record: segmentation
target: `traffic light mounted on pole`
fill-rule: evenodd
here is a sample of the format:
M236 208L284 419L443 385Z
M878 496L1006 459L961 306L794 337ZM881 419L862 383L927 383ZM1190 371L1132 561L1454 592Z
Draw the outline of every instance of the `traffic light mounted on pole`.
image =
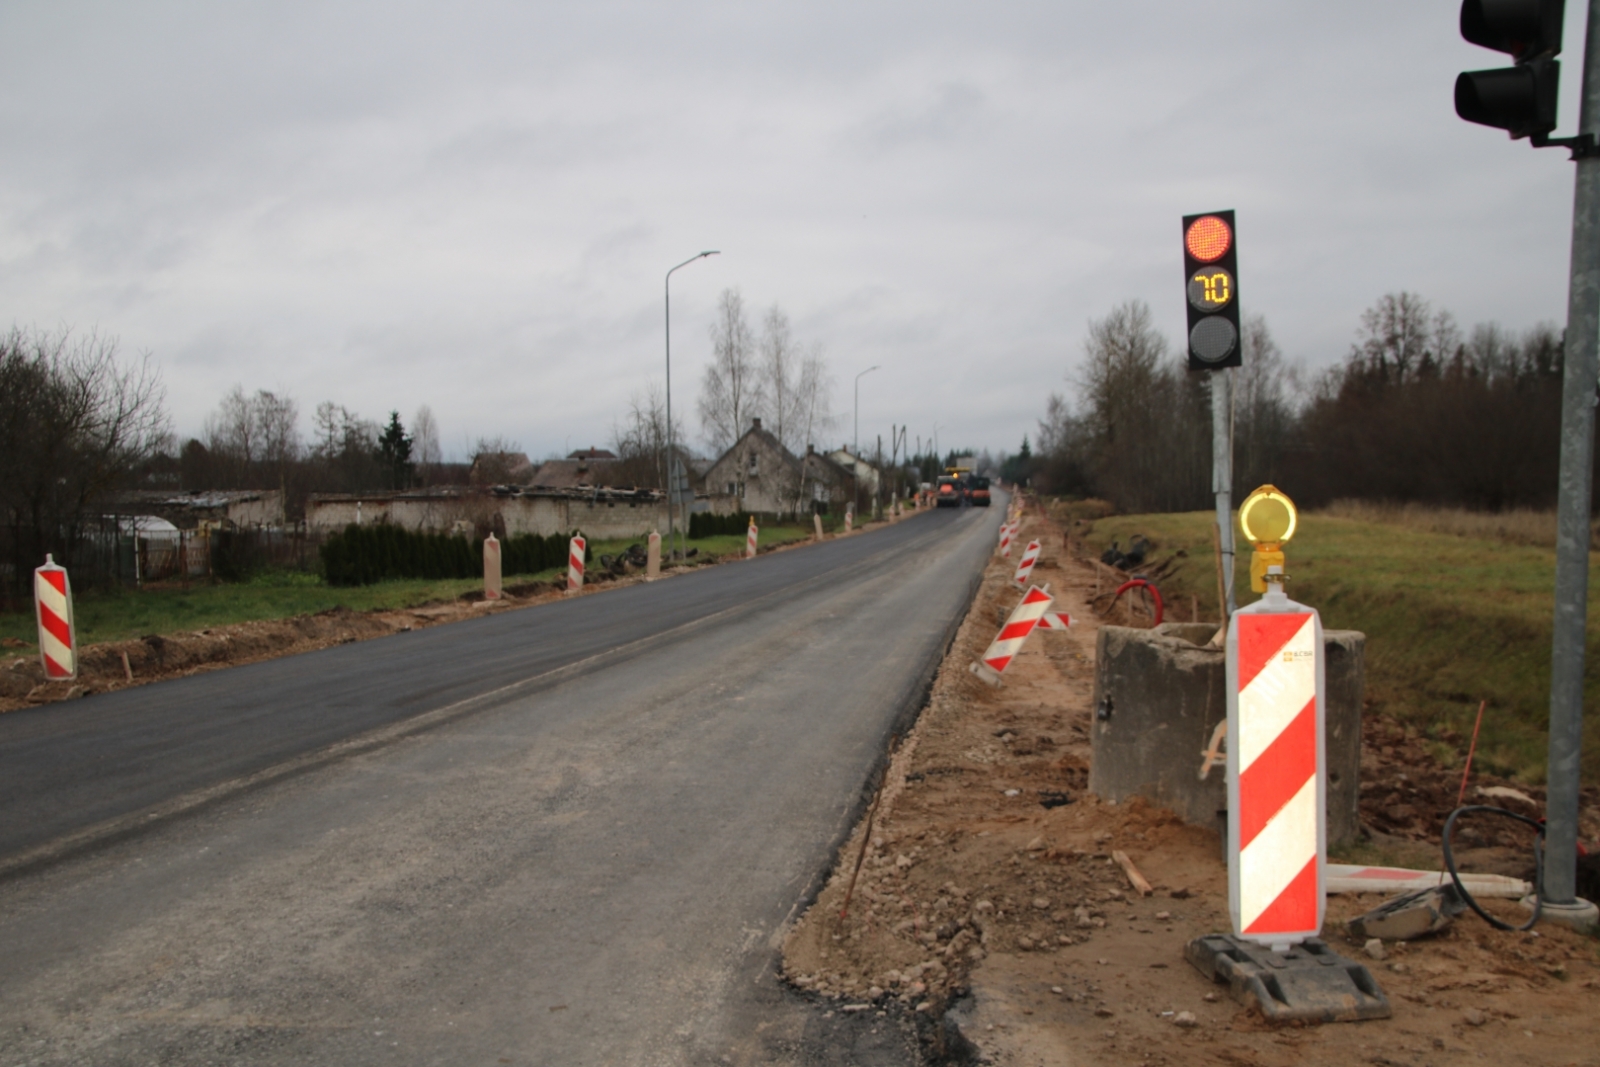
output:
M1188 331L1188 366L1190 370L1211 370L1242 365L1234 212L1230 210L1187 216L1183 220L1183 235Z
M1548 135L1556 128L1560 64L1555 58L1561 52L1565 0L1464 0L1460 13L1460 33L1468 42L1512 56L1515 66L1460 73L1454 90L1456 114L1468 121L1506 130L1513 139L1529 138L1534 147L1558 146L1571 148L1575 159L1594 151L1593 137L1552 138Z

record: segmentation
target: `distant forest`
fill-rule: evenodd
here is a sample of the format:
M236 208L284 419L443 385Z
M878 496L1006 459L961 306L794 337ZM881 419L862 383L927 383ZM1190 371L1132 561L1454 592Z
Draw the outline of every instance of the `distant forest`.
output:
M1263 317L1248 318L1243 333L1244 366L1234 371L1234 484L1236 497L1265 482L1274 483L1305 507L1346 499L1452 506L1491 511L1555 506L1563 361L1562 334L1549 324L1515 334L1494 323L1480 323L1464 334L1451 315L1412 293L1387 294L1363 314L1347 357L1311 380L1286 362ZM1091 323L1085 342L1086 360L1075 378L1076 404L1053 394L1030 455L1011 457L1009 472L1048 492L1104 498L1129 513L1203 509L1211 505L1211 416L1208 374L1188 372L1184 359L1155 328L1146 304L1131 300Z

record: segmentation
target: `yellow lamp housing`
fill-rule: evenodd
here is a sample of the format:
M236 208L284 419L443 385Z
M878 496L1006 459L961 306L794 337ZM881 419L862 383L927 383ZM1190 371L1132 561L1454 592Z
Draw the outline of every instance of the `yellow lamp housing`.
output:
M1239 511L1239 520L1245 537L1254 547L1250 571L1252 591L1266 593L1266 576L1268 567L1286 565L1282 545L1294 536L1299 516L1293 503L1283 492L1269 484L1254 490L1242 504Z

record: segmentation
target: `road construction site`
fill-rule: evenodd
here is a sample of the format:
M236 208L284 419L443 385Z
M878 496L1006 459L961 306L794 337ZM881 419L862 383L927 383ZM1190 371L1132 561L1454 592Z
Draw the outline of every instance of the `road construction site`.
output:
M785 975L832 1013L937 1016L929 1046L945 1055L1019 1064L1420 1064L1472 1060L1560 1064L1596 1062L1600 1026L1591 1009L1600 986L1597 940L1555 924L1527 933L1498 932L1468 912L1432 937L1374 945L1345 937L1343 922L1378 905L1383 894L1330 895L1323 937L1334 950L1367 966L1391 1002L1391 1018L1355 1023L1273 1026L1187 963L1184 948L1193 938L1229 930L1227 867L1215 829L1191 825L1140 797L1109 804L1089 792L1096 643L1102 625L1149 627L1151 619L1110 594L1128 576L1068 548L1066 531L1035 507L1026 510L1016 542L1046 545L1031 580L1048 586L1073 623L1066 633L1034 632L997 687L984 684L969 670L1022 593L1012 581L1017 558L991 557L974 604L935 680L927 708L896 750L869 816L858 823L822 893L785 942ZM1360 755L1362 836L1333 858L1443 871L1434 811L1453 808L1460 779L1433 765L1421 740L1391 721L1368 722ZM1462 869L1532 878L1533 856L1525 835L1500 837L1493 826L1457 853ZM1535 811L1539 790L1476 774L1471 784L1491 801ZM1582 838L1592 841L1600 826L1596 797L1586 793ZM1527 917L1514 900L1487 900L1484 907L1512 923ZM1155 544L1150 570L1166 562ZM1186 603L1175 619L1193 621Z
M1559 1064L1591 1062L1600 1027L1589 1010L1600 982L1595 940L1559 926L1503 933L1468 914L1418 941L1347 939L1342 924L1383 899L1370 893L1330 896L1324 939L1371 970L1393 1010L1388 1019L1314 1027L1270 1025L1184 959L1191 939L1229 929L1226 868L1218 835L1138 796L1113 804L1090 793L1096 644L1102 626L1150 627L1144 601L1111 598L1128 574L1087 558L1082 537L1030 505L1015 541L1041 545L1031 581L1049 589L1070 628L1032 633L995 687L969 670L1017 602L1016 559L993 552L999 513L941 511L812 546L647 583L624 580L576 598L514 588L512 605L337 619L373 638L229 669L202 663L179 678L0 715L4 810L0 1057L5 1062L414 1062L1218 1064L1435 1063L1463 1057ZM1453 807L1457 787L1411 730L1381 718L1364 723L1358 804L1365 833L1335 860L1438 869L1437 809ZM1533 857L1516 835L1487 829L1457 849L1463 869L1529 878ZM1474 773L1475 795L1536 812L1538 788ZM1206 621L1194 601L1168 607L1168 621ZM1585 794L1583 839L1600 833L1595 797ZM1143 569L1160 574L1172 555L1155 541ZM1486 900L1490 913L1521 922L1515 900Z

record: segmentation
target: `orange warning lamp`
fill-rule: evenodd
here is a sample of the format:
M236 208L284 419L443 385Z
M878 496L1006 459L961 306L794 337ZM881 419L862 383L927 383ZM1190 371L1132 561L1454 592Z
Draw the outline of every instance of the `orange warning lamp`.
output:
M1266 593L1267 570L1271 566L1283 567L1285 558L1281 546L1291 539L1297 527L1298 512L1292 501L1273 485L1267 484L1253 491L1242 504L1239 511L1239 520L1245 537L1254 547L1250 573L1252 591Z

